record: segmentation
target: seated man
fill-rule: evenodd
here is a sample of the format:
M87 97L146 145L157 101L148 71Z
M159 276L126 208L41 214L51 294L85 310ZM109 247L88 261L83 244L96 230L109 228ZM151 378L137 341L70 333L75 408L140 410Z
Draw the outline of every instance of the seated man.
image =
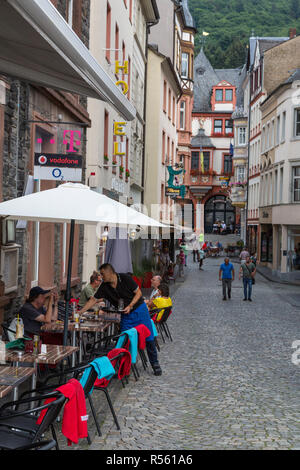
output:
M151 280L151 286L153 290L152 291L150 295L150 299L144 302L147 304L154 298L156 298L158 295L159 291L158 291L160 283L162 282L162 280L161 276L157 275L155 276L153 276Z
M132 278L131 274L122 274L116 273L112 265L107 263L100 266L100 271L103 281L95 294L79 312L81 314L91 308L102 298L106 299L117 309L121 298L125 307L121 316L121 331L125 331L143 323L149 330L151 334L146 341L147 353L155 375L161 375L162 371L158 361L156 346L154 340L153 330L150 315L147 307L143 299L141 290Z
M19 312L24 324L24 329L25 335L40 335L43 324L51 324L51 322L57 320L58 310L58 298L57 293L51 292L47 300L47 294L49 294L50 290L43 290L41 287L37 286L30 290L29 296L26 302L21 308Z
M90 278L90 283L85 286L81 293L80 298L78 303L79 307L83 307L88 301L91 297L93 297L96 292L98 289L102 281L101 275L98 272L94 271Z
M169 285L162 283L159 288L159 293L157 297L151 301L151 302L148 306L149 310L159 309L163 309L155 315L155 321L159 321L162 317L164 313L164 308L171 307L172 307L172 301L169 294Z

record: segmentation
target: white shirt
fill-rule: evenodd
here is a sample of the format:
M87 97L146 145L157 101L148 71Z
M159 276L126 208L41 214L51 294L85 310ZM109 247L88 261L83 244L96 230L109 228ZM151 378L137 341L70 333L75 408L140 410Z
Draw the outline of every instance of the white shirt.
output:
M158 294L158 289L153 289L152 293L151 291L150 299L151 299L155 298Z

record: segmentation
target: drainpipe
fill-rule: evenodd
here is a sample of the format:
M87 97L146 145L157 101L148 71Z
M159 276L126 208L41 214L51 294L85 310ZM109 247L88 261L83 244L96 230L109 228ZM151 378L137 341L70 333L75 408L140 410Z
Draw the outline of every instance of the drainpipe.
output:
M19 151L19 147L20 127L20 96L21 92L20 90L21 86L20 81L18 81L17 90L17 114L16 133L16 141L17 139L16 148L16 155L15 159L16 171L16 196L14 197L18 197L18 169Z

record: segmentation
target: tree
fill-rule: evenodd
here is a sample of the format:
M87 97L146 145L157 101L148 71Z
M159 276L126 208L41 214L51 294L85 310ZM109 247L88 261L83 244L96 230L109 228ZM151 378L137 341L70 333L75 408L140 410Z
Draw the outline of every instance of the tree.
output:
M236 67L243 64L245 59L245 46L253 28L255 35L263 36L287 36L289 27L291 26L296 27L300 32L300 0L189 0L189 8L196 22L198 33L196 37L196 53L200 51L199 44L199 39L203 30L210 32L205 47L206 54L213 66L220 68L224 67L226 62L226 67ZM225 61L221 64L221 60Z
M299 0L291 0L291 10L290 8L291 15L293 18L298 19L300 16L300 7Z

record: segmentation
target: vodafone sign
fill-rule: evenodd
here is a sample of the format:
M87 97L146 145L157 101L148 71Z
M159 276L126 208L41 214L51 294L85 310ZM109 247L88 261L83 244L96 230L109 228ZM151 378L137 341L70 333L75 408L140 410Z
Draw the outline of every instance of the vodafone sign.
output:
M34 161L34 179L41 180L63 181L72 182L82 182L82 156L78 155L73 155L36 153Z

